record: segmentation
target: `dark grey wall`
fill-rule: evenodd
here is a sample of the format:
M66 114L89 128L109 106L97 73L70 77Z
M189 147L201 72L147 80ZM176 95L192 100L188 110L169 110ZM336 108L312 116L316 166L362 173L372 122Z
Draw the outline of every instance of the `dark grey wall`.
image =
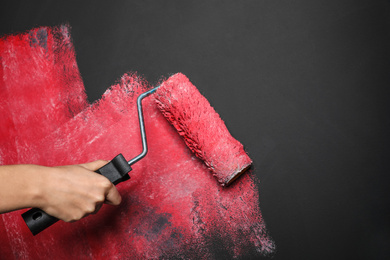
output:
M72 27L72 35L77 54L77 59L90 101L95 100L124 73L130 70L137 71L153 84L175 72L183 72L203 93L223 118L234 136L243 143L254 161L256 174L260 179L261 208L269 230L279 248L274 259L385 259L390 257L389 159L390 135L389 107L390 65L390 1L355 0L323 1L308 0L301 1L126 1L54 2L14 1L0 4L0 35L25 31L35 26L50 26L68 22Z

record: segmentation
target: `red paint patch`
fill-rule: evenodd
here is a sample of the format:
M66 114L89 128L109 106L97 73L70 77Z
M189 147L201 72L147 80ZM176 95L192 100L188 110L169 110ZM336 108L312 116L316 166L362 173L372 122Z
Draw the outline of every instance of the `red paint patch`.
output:
M222 252L231 257L240 255L248 250L252 250L265 254L272 253L274 245L267 235L258 204L258 189L250 174L245 174L228 188L220 187L205 165L191 153L180 136L159 111L152 95L143 101L146 131L149 147L149 151L146 157L134 165L130 180L117 185L124 202L118 207L104 206L97 215L90 216L76 223L59 222L35 237L31 235L20 215L21 211L0 215L5 224L0 226L1 237L0 242L1 257L8 259L16 258L37 259L47 258L68 259L74 257L100 259L115 258L124 259L163 258L212 258L221 257ZM69 120L69 112L59 112L64 120L52 121L50 115L54 111L61 110L63 102L41 110L27 111L33 115L46 116L38 126L32 117L24 119L24 127L14 127L10 124L0 132L0 138L7 148L0 147L2 163L31 163L47 165L71 164L100 159L110 159L121 152L129 160L142 151L136 108L136 97L150 87L145 81L135 75L124 75L118 83L107 90L100 101L88 107ZM21 112L29 109L30 103L34 107L36 98L44 100L46 105L51 100L62 100L67 94L71 96L65 106L68 110L77 108L77 99L74 95L78 90L63 89L47 93L41 90L51 89L51 84L43 84L35 95L26 96L28 107L8 97L4 97L7 103L12 105ZM13 114L8 117L10 122L20 121L19 114ZM26 136L24 146L11 140ZM9 111L9 106L1 106L2 113ZM35 137L31 127L40 128ZM12 156L7 155L8 148L13 150ZM22 62L17 62L16 67L24 66ZM77 83L80 77L73 77ZM3 61L3 69L8 65ZM20 79L29 82L29 78Z
M18 150L28 150L29 142L33 139L40 139L57 128L78 113L88 105L86 99L83 83L80 76L76 62L74 50L69 37L69 29L66 25L61 27L51 28L44 27L32 30L28 33L0 38L0 107L1 111L0 138L0 163L9 164L17 162Z

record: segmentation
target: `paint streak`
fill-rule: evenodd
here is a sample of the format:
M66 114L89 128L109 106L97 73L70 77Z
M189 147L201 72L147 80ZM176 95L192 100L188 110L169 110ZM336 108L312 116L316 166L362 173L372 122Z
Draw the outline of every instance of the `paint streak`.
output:
M67 26L48 28L44 27L32 30L28 33L0 38L0 108L2 112L0 130L0 146L3 148L0 153L0 163L9 164L17 160L18 150L28 150L30 139L37 139L42 138L78 113L88 105L86 99L83 83L80 76L76 62L74 50L67 35L69 29Z
M20 217L21 211L0 215L0 259L43 259L48 258L69 259L75 256L81 259L143 259L147 258L176 259L209 259L225 257L237 257L249 251L267 255L273 252L274 244L267 234L260 210L257 184L253 174L247 173L227 188L222 188L211 174L205 164L192 154L181 137L160 112L152 96L143 101L146 133L148 138L149 151L146 157L134 165L130 180L117 186L122 196L122 203L118 208L106 205L98 213L75 223L59 222L34 238ZM0 41L2 66L0 66L1 114L10 113L0 131L0 155L2 164L19 163L30 163L46 165L74 164L99 159L110 159L121 152L128 160L139 154L142 149L136 109L136 97L150 87L147 82L135 74L130 73L122 76L119 82L106 91L101 100L91 105L87 105L82 86L69 36L53 40L60 41L65 57L59 52L50 52L53 44L50 40L55 30L62 32L62 27L55 29L45 28L47 35L34 30L29 33L5 38ZM22 70L31 70L31 75L17 74L17 81L25 85L33 84L27 91L7 75ZM22 57L38 50L41 56L30 60L29 69L25 67ZM56 62L51 63L54 68L33 66L56 56ZM52 85L53 75L65 80ZM9 56L21 57L9 65ZM42 84L34 85L37 79L31 80L35 73ZM13 49L19 45L23 45L23 49ZM66 66L65 70L59 70L58 66ZM18 42L11 42L15 38L19 38ZM31 41L32 34L37 39Z

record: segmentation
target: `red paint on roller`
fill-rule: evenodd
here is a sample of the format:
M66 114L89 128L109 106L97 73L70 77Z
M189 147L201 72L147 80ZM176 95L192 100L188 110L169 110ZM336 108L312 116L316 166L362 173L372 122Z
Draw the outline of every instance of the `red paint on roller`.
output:
M230 184L251 166L252 162L244 150L242 144L231 136L226 126L207 100L188 79L185 75L178 73L161 84L156 93L156 101L159 108L168 121L174 126L177 131L183 138L186 144L195 155L203 161L212 172L222 186Z
M133 165L130 180L117 186L122 196L122 203L118 208L106 205L97 213L75 223L59 222L33 238L20 215L23 211L14 212L0 215L0 259L70 259L76 257L80 259L140 259L153 258L170 259L174 258L195 259L231 258L244 255L250 252L254 255L272 253L275 245L268 235L260 212L258 188L253 174L245 174L227 188L222 188L215 180L204 163L194 156L181 137L159 111L153 95L143 100L146 133L148 140L149 152L145 158ZM45 56L33 60L29 67L34 71L41 74L42 82L33 94L17 90L18 84L14 84L12 79L1 74L0 83L12 96L3 95L1 114L6 115L10 124L2 128L0 139L5 146L0 146L1 163L30 163L46 165L74 164L99 159L110 159L121 152L128 160L139 154L142 149L137 116L136 101L138 95L149 88L147 82L134 74L126 74L103 95L102 99L72 117L68 111L75 111L83 104L78 97L80 89L71 87L79 84L80 76L70 76L71 80L51 87L51 74L47 74L32 65L40 62ZM178 74L167 80L171 84L182 84L184 76ZM57 61L70 67L74 65L74 59L59 57ZM3 60L8 54L1 51L2 71L7 70L8 63ZM24 68L25 64L22 59L11 65L16 69ZM73 74L66 70L57 70L63 79ZM14 56L23 55L23 51L36 46L26 46L23 50L15 49ZM31 77L20 75L19 82L31 82ZM14 127L14 123L23 120L23 127ZM69 97L67 102L52 103L53 100L62 100ZM53 120L53 113L57 114L58 120ZM12 113L11 107L21 113ZM32 108L42 106L42 109L30 109L30 104ZM47 52L49 58L56 54ZM18 102L19 95L25 102ZM15 141L22 137L23 143ZM29 117L22 117L24 111ZM41 118L38 123L35 117Z

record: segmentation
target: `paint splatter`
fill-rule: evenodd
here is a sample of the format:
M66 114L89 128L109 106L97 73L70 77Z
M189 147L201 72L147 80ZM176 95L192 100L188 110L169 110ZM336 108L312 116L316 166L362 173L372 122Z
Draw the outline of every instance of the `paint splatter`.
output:
M177 259L211 259L223 256L237 257L249 251L264 255L273 253L274 243L268 236L259 206L258 188L253 174L246 173L228 188L222 188L211 174L204 163L192 154L176 131L159 111L151 95L143 101L146 133L148 138L149 151L146 157L134 165L130 180L117 186L122 196L122 204L118 207L104 206L99 213L74 223L59 222L33 238L20 215L22 211L3 214L0 219L0 259L42 259L46 258L69 259L76 255L83 259L142 259L146 258ZM119 81L105 92L101 100L91 105L87 105L83 90L75 61L67 29L64 37L55 39L61 43L61 51L73 54L63 57L61 52L51 53L53 32L62 32L64 27L54 29L45 28L47 36L35 30L27 34L5 38L0 41L2 65L0 69L0 94L5 89L14 96L20 97L28 103L20 102L4 94L0 108L2 113L16 109L17 113L11 113L7 118L8 124L1 127L0 140L5 146L0 147L1 164L30 163L46 165L74 164L99 159L111 159L120 152L129 160L142 151L136 108L136 97L150 87L146 81L133 73L123 75ZM54 66L67 66L67 70L50 69L52 74L32 69L31 73L37 72L43 83L30 88L31 92L19 88L7 75L10 64L2 57L26 55L18 50L4 51L4 46L13 47L12 37L18 37L26 53L40 50L42 57L33 59L31 63L39 63L43 59L57 57ZM54 73L60 73L58 87L51 90L51 81ZM16 71L25 65L21 60L13 63ZM34 82L27 76L20 76L19 82ZM25 109L28 116L22 116ZM44 104L34 104L38 100Z

